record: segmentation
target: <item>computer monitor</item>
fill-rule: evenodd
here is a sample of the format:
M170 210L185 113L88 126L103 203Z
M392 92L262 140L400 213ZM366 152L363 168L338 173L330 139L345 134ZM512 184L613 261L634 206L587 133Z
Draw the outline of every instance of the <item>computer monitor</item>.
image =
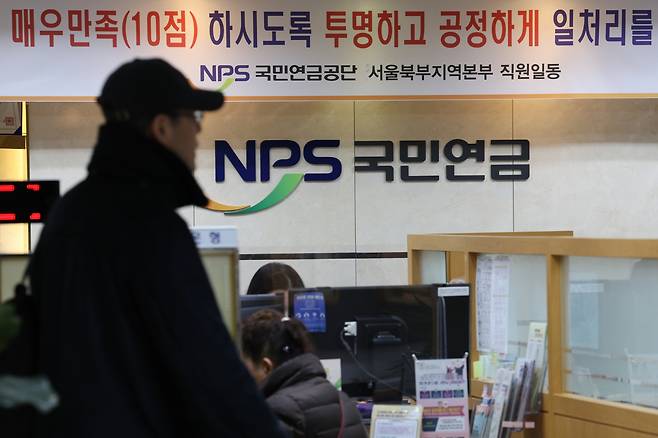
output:
M231 335L236 340L239 333L238 269L239 257L237 249L233 248L200 248L199 252L216 300L223 322Z
M439 336L443 322L437 289L438 285L412 285L408 286L384 286L294 289L290 291L289 304L290 315L300 319L310 331L318 356L322 359L341 359L342 389L352 397L373 397L387 393L390 400L406 395L415 396L413 353L418 359L439 357Z
M284 314L284 295L280 294L270 293L271 294L249 295L240 295L240 321L243 322L253 314L260 310L269 309L278 311Z
M467 284L438 284L440 326L438 352L438 357L454 359L464 357L465 353L469 353L470 349L470 286Z

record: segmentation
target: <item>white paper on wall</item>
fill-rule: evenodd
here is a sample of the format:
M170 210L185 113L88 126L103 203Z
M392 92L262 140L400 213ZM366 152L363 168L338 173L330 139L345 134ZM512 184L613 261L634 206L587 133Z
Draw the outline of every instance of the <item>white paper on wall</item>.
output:
M476 293L477 315L476 326L477 324L477 347L480 352L490 352L492 343L491 328L491 302L492 268L493 262L490 256L481 255L477 257L476 280Z
M479 255L477 261L477 324L478 350L484 352L496 352L502 354L507 354L510 281L511 260L507 255Z

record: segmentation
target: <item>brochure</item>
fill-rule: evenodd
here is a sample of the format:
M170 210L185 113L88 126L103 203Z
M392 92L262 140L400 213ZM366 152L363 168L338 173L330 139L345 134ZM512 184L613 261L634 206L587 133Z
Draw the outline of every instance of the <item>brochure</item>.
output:
M468 376L466 359L415 360L416 394L417 404L423 406L422 438L446 437L469 437L468 398Z
M506 368L499 368L497 371L493 391L494 404L493 408L493 412L491 416L491 421L488 433L488 438L498 438L501 428L502 421L505 415L505 411L507 404L514 371Z
M538 412L541 404L541 396L543 388L546 371L546 344L547 324L544 322L532 322L529 327L528 339L526 357L530 360L534 360L534 367L529 407L528 410L531 412Z
M490 418L492 411L493 399L490 395L489 388L487 385L483 385L482 401L476 406L475 410L471 435L471 438L483 438L487 436L488 427L489 427Z
M372 412L370 432L369 438L420 438L423 407L418 405L414 406L396 405L375 405Z
M505 420L511 422L524 422L533 378L534 360L523 358L517 359L510 389L508 404L506 411ZM509 437L512 431L512 428L503 428L502 437ZM515 428L514 431L522 430L522 428Z
M532 387L534 372L534 360L530 359L520 359L522 371L520 373L522 376L519 385L518 404L516 407L515 413L511 420L518 422L524 422L527 413Z

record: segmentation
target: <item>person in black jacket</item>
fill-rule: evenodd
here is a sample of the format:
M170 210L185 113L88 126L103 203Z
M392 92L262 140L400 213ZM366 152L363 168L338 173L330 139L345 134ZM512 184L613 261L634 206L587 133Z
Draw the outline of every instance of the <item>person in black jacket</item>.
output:
M317 357L311 353L312 347L307 331L302 322L295 319L284 318L282 314L273 310L260 310L247 319L242 328L242 348L243 358L249 370L260 385L268 403L279 418L292 433L295 438L311 437L326 438L365 438L367 435L359 413L353 401L328 381L323 366Z
M283 432L246 368L224 326L210 284L189 229L175 210L186 205L204 206L209 202L192 175L200 123L198 110L218 110L223 100L221 93L194 89L180 72L166 62L158 59L137 60L122 65L107 79L99 99L105 118L89 165L87 178L66 194L54 208L41 235L29 269L31 284L38 306L40 344L38 370L49 377L62 402L52 413L38 418L36 436L61 438L204 437L283 437Z

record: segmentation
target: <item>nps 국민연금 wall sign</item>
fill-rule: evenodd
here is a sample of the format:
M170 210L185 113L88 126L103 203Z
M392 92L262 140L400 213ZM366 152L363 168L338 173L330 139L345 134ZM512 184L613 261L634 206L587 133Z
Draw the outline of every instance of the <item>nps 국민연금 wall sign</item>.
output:
M121 62L137 57L163 57L179 67L198 86L209 88L227 87L227 95L249 97L338 96L347 98L413 96L553 94L658 94L658 54L654 32L658 4L653 0L587 0L543 2L527 0L409 0L331 1L317 0L245 1L97 0L82 3L59 0L49 2L2 0L0 4L0 51L4 56L0 96L97 96L104 78Z

